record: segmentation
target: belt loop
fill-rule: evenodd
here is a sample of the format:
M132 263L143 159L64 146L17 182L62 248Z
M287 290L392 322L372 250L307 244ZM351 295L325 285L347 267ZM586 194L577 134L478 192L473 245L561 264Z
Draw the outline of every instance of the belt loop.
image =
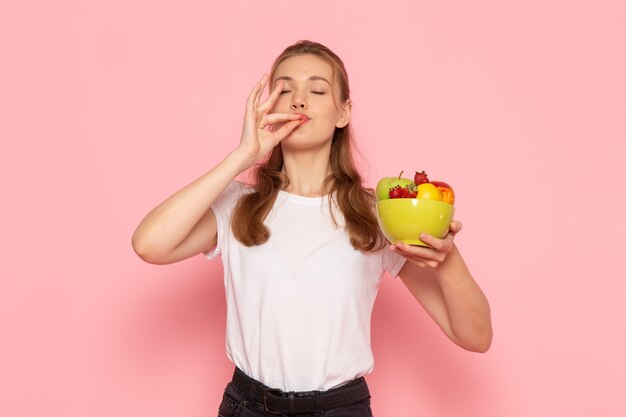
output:
M295 393L294 391L290 391L288 394L289 404L289 413L291 414L295 414Z
M316 403L316 407L317 411L323 411L321 410L320 401L320 391L318 390L315 391Z

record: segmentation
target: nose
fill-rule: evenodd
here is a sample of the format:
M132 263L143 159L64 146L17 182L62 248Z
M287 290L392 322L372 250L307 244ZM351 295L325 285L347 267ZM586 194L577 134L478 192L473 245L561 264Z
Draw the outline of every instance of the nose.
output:
M294 94L291 105L292 110L301 110L306 108L306 105L304 100L301 96Z

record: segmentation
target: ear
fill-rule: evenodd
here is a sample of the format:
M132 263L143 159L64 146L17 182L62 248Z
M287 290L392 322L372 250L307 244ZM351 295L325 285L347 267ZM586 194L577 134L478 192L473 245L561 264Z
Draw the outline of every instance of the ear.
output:
M336 124L337 129L338 128L342 128L346 126L350 121L351 118L352 102L350 99L346 101L342 107L341 111L340 116Z

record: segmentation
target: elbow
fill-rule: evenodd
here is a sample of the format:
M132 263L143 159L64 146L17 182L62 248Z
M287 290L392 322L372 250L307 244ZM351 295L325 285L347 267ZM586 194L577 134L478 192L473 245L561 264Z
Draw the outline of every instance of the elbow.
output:
M133 240L132 245L133 251L134 251L136 255L144 261L149 263L153 263L153 258L150 253L150 251L146 249L146 247L141 245L140 243L135 243Z
M477 353L485 353L490 349L493 338L493 332L491 327L489 324L487 327L481 328L477 328L470 332L454 333L453 342L465 350Z
M489 339L485 339L477 343L475 343L466 349L466 350L477 353L485 353L490 349L492 340L490 337Z
M140 258L144 261L151 264L160 264L158 254L146 240L139 237L137 233L132 235L131 243L133 250L136 254Z
M491 316L488 305L487 306L486 313L481 315L474 320L472 324L464 328L462 340L464 341L463 348L469 351L479 353L485 353L491 348L493 337L493 329L491 320Z
M153 256L151 256L150 252L149 252L145 250L141 247L133 245L133 249L136 254L139 258L145 262L153 264L155 263L155 260Z
M466 350L477 353L486 353L490 348L492 343L493 337L493 333L490 327L489 329L479 333L474 334L472 338L466 341L462 344L459 345Z

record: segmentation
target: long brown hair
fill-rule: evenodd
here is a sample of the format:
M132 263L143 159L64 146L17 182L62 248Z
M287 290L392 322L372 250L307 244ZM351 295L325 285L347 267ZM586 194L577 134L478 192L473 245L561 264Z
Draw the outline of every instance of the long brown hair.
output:
M345 127L335 129L331 145L330 158L331 174L323 181L323 190L329 191L329 197L334 195L345 220L345 227L350 237L350 242L355 249L363 251L380 250L384 245L384 239L379 230L374 210L376 198L372 189L363 187L361 177L355 166L352 155L353 135L349 122ZM262 223L273 206L280 189L284 189L289 183L289 179L281 172L283 165L282 149L279 143L273 150L265 162L255 167L255 190L241 197L235 208L232 220L232 228L235 237L246 246L260 245L268 241L271 231ZM294 56L310 54L320 58L329 63L333 69L333 78L338 81L341 94L340 99L343 104L350 98L347 72L341 59L324 45L314 42L302 40L286 48L273 64L270 74L270 85L272 85L276 69L284 60ZM329 206L334 225L338 225L332 209L333 199L329 198Z

